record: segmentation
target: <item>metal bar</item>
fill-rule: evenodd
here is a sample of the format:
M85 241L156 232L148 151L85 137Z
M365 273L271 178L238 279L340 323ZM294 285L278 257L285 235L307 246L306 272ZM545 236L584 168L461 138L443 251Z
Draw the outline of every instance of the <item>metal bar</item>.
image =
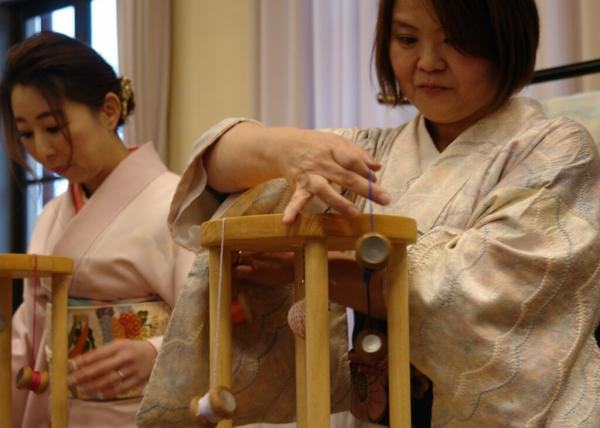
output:
M535 71L530 84L542 83L543 82L581 76L600 72L600 59L576 63Z

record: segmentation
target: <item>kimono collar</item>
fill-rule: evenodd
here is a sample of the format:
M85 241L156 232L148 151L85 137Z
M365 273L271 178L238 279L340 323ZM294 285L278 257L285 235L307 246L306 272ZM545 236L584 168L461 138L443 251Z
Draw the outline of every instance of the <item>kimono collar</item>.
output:
M423 172L425 170L439 157L440 153L430 135L426 125L426 119L420 115L417 119L417 130L419 145L419 153L420 167Z
M125 158L105 180L83 206L78 214L71 218L66 226L63 234L52 250L52 254L57 254L73 258L77 262L86 252L94 241L122 211L129 204L154 180L163 173L167 171L151 143L147 143Z
M467 166L480 159L481 153L493 153L499 145L503 145L522 129L528 129L527 123L544 117L538 103L524 98L516 98L508 101L502 108L471 126L460 135L441 153L436 154L434 145L430 135L425 126L423 115L419 115L412 119L399 136L390 153L380 184L392 194L393 200L389 206L379 208L382 213L406 216L416 219L419 233L424 234L433 227L449 208L453 201L463 190L471 175Z
M69 193L71 197L74 209L76 213L79 213L87 201L88 197L85 193L81 184L77 183L69 182ZM138 149L140 145L129 147L127 149L129 153L133 152Z

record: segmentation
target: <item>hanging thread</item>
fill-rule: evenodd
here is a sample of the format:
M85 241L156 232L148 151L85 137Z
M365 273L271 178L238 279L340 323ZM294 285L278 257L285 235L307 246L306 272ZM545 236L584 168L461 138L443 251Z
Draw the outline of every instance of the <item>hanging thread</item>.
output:
M369 219L371 235L375 233L374 216L373 202L372 189L373 177L373 173L370 168L368 171L368 195L369 215ZM366 288L367 314L368 316L367 321L367 325L370 324L370 289L369 285L374 269L368 267L364 267L363 278Z
M37 290L39 282L38 257L37 255L33 255L34 259L34 297L33 301L32 322L33 333L32 334L32 353L30 363L32 369L35 365L36 337L36 320L37 298Z
M30 357L30 365L20 368L16 377L16 387L19 389L25 389L30 390L37 394L43 393L47 389L49 381L48 372L44 370L40 371L35 370L36 348L36 327L37 291L40 281L38 260L38 256L33 254L34 266L33 296L32 323L32 353Z
M362 279L365 286L365 293L367 309L365 319L364 330L359 336L356 341L358 347L364 354L374 361L380 360L385 352L384 341L384 336L379 332L373 328L374 322L371 315L371 305L370 282L375 271L385 268L391 252L391 244L387 238L375 231L375 222L373 210L373 205L372 184L374 180L373 173L369 169L368 180L368 193L369 215L370 232L362 235L357 242L356 249L356 260L363 270L362 275Z
M369 210L370 228L372 233L376 232L375 231L374 220L373 204L372 189L373 176L373 173L369 168L368 175L368 198Z
M225 230L225 218L223 218L221 224L221 241L220 245L219 268L218 284L216 304L216 316L215 337L215 344L213 356L213 367L211 367L211 385L216 384L217 368L216 370L219 352L219 346L220 318L221 310L222 288L223 266Z
M219 422L224 419L231 419L233 416L237 407L235 398L230 388L222 385L216 385L217 377L217 367L219 352L219 343L222 291L224 247L225 221L223 217L221 225L221 237L219 261L219 268L216 304L216 320L214 343L213 363L211 367L210 380L211 387L207 393L202 396L193 397L190 403L190 411L195 420L203 427L216 427Z

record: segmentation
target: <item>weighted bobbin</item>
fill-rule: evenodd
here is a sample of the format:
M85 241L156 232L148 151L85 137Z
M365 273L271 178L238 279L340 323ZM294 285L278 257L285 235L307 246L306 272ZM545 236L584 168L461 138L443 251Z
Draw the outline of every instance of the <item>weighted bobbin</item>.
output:
M356 338L354 349L363 361L375 364L387 354L387 339L385 334L375 329L368 328L361 331Z
M201 426L209 428L215 427L222 419L231 419L236 411L237 406L235 398L230 388L223 386L217 386L212 388L203 396L197 396L192 399L190 403L190 412L195 419Z
M44 370L40 371L35 371L29 366L23 366L18 372L16 378L16 385L17 389L23 389L30 390L37 394L41 394L47 389L49 382L49 377L48 372Z
M290 308L288 312L287 319L289 327L294 334L294 335L303 339L305 338L305 301L303 298L302 300L295 302Z
M355 251L355 257L358 264L365 269L379 270L385 267L391 253L392 246L388 238L378 233L373 232L364 234L357 240Z

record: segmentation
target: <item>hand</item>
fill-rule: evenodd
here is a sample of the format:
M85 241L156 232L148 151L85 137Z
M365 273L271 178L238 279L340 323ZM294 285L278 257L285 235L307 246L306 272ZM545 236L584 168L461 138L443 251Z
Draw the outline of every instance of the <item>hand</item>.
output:
M146 341L123 339L117 339L104 346L80 355L69 361L70 372L67 385L76 387L86 393L98 393L105 399L113 398L121 393L143 384L147 381L151 373L157 354L156 350L150 342Z
M233 269L233 276L237 279L243 279L255 284L272 286L277 285L288 284L294 281L294 257L293 253L272 253L250 252L240 252L235 255L232 263Z
M291 130L287 128L274 128L271 138L284 139L290 144L282 144L281 149L277 155L279 162L278 168L283 174L294 190L292 197L284 211L283 223L290 224L302 209L315 196L340 213L351 216L358 214L356 206L342 196L331 184L336 184L354 193L367 197L369 196L369 170L378 171L382 166L373 160L371 156L360 147L349 140L335 134L306 130ZM390 202L390 196L384 189L373 183L371 187L371 195L374 202L385 205Z

